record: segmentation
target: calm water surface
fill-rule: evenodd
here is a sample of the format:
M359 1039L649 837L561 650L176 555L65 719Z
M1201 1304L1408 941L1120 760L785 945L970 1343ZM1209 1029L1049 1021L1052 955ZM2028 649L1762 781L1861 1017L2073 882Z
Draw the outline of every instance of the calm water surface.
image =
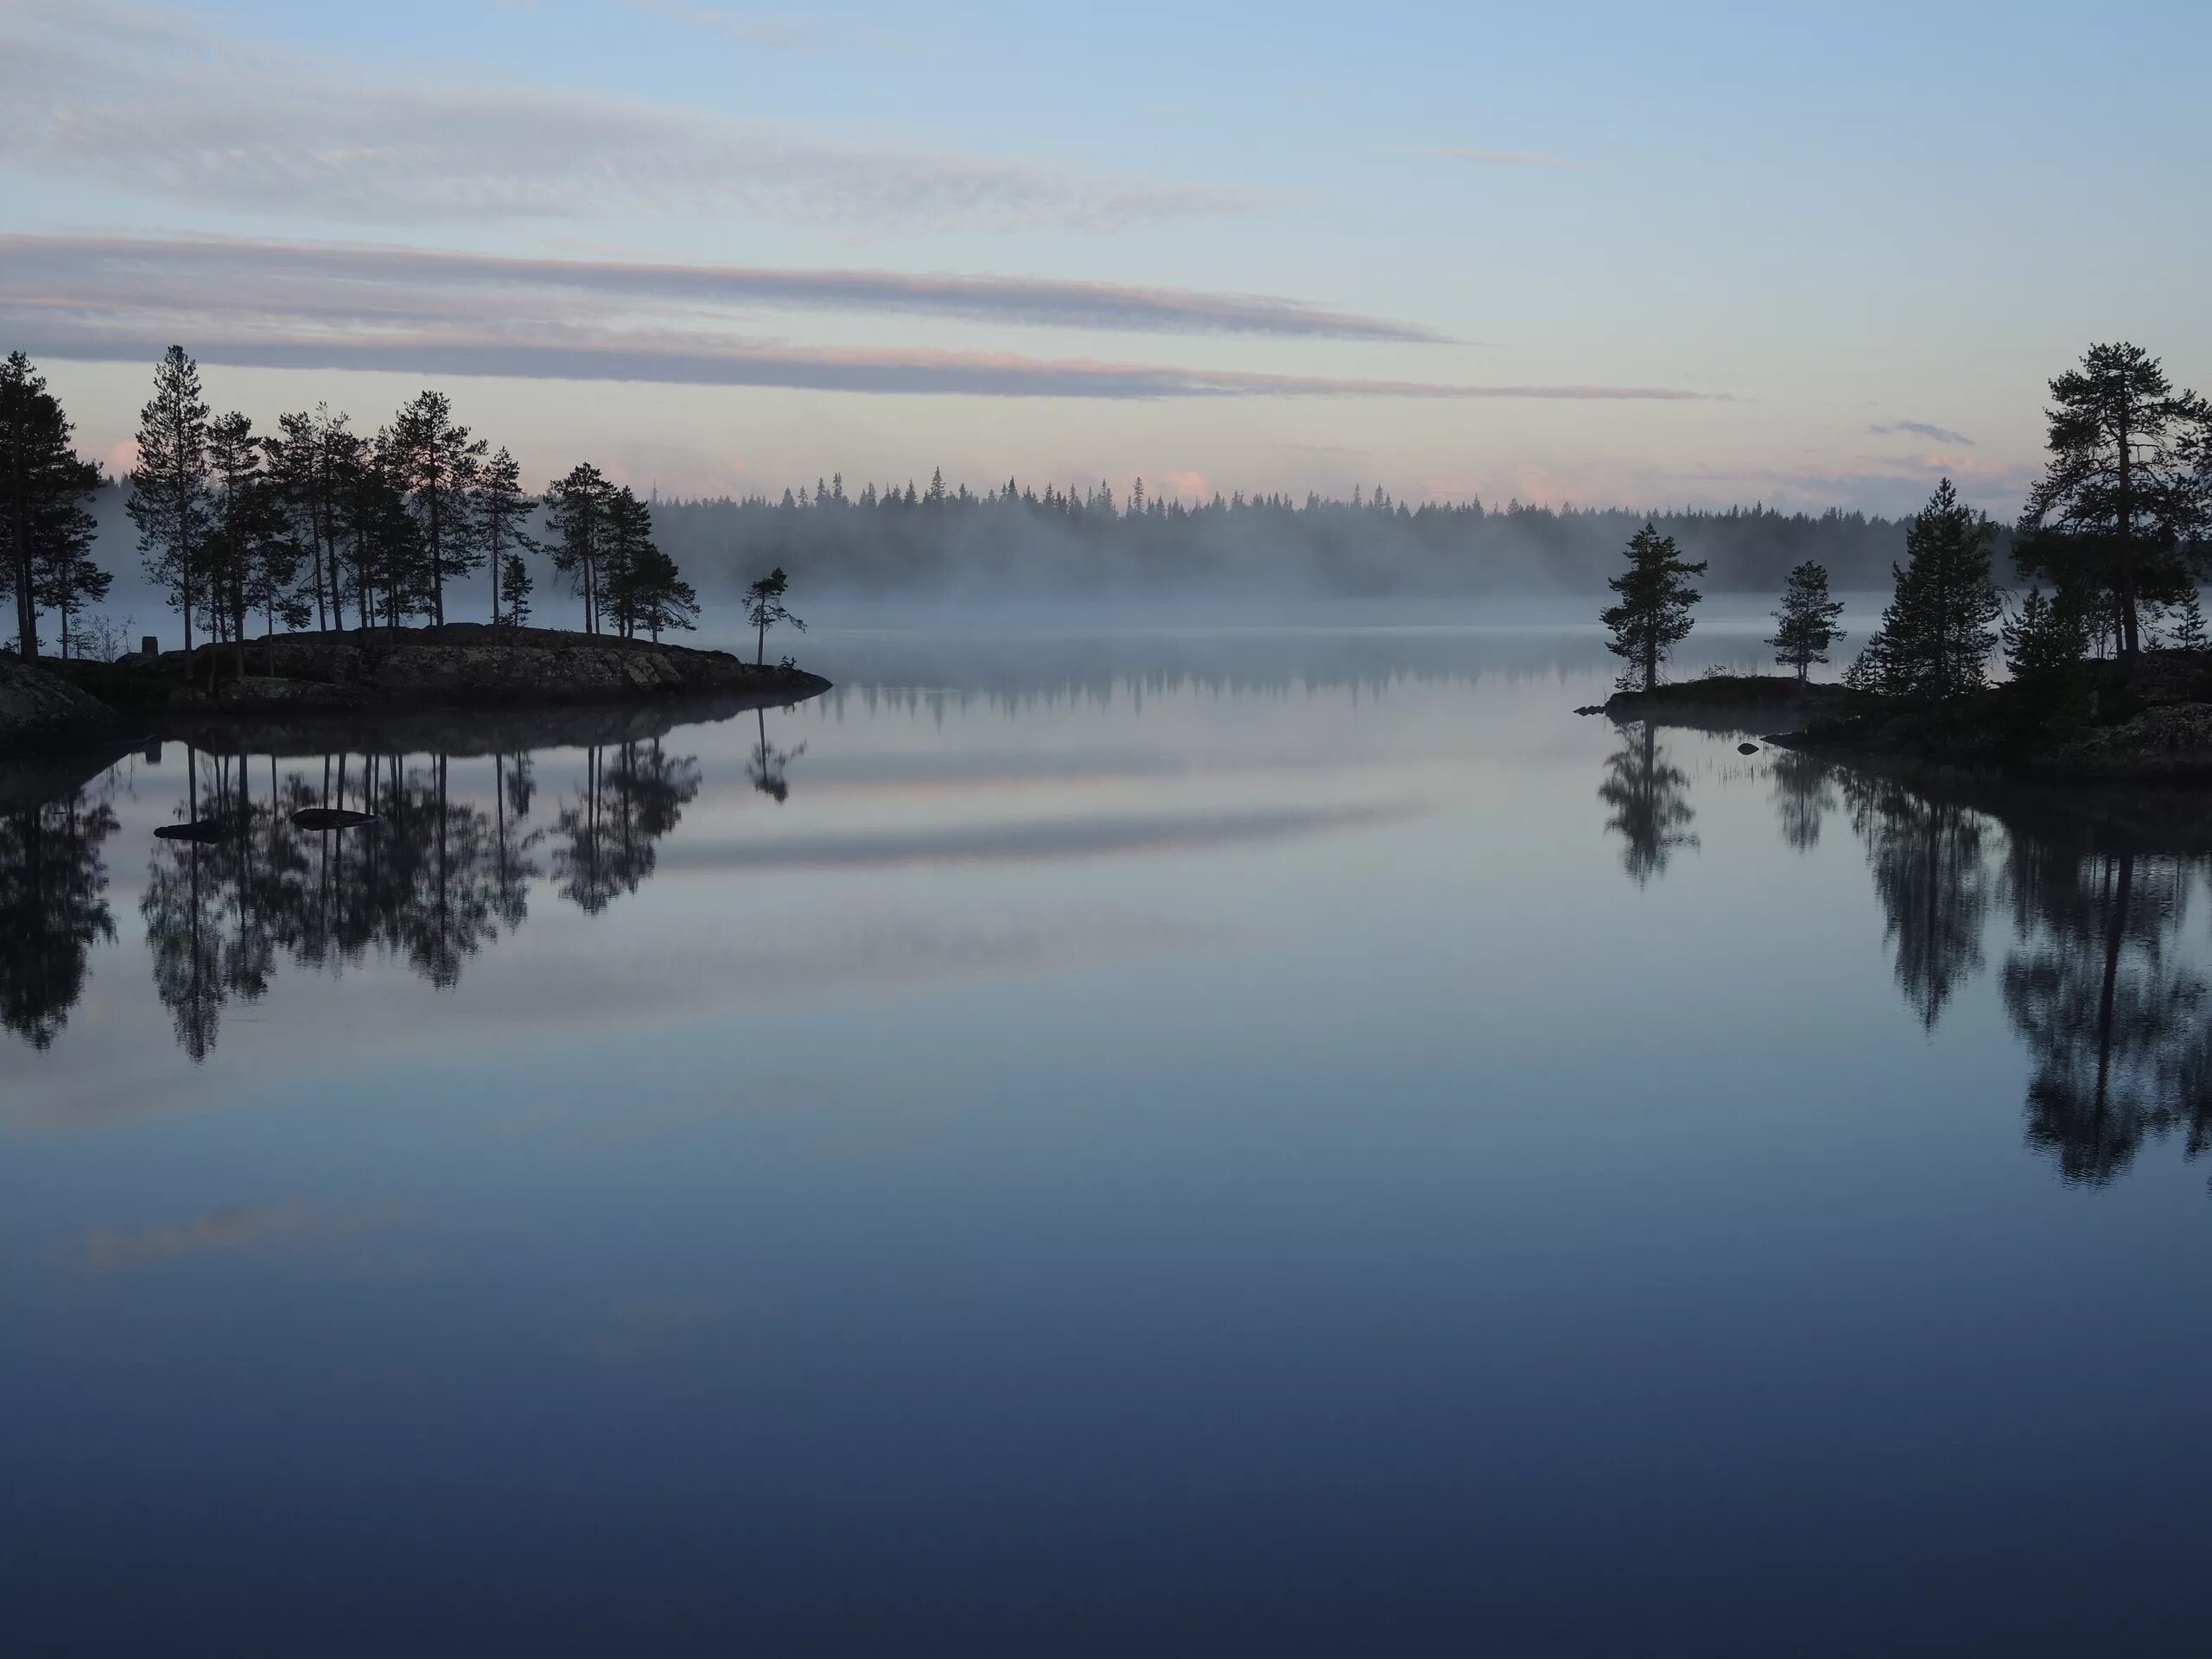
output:
M943 638L888 632L809 636L837 691L804 707L697 725L356 735L238 755L165 747L0 828L0 1652L2199 1652L2212 1650L2208 1160L2212 1120L2212 897L2189 807L1925 794L1704 733L1575 718L1608 677L1591 632L1383 630ZM381 814L367 830L296 831L290 810L340 803ZM1754 661L1751 625L1700 629L1704 658ZM207 845L154 835L194 817L249 826Z

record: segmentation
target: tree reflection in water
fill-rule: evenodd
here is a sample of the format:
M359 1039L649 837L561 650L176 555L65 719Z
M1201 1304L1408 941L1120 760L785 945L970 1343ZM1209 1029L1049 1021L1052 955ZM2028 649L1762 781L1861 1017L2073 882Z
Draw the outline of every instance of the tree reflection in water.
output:
M85 989L90 947L116 936L112 914L105 895L109 878L101 849L118 824L105 791L79 787L60 798L0 814L0 1023L42 1051L52 1045Z
M2007 871L2019 942L2005 963L2001 988L2005 1010L2036 1064L2026 1096L2030 1143L2054 1155L2065 1179L2094 1185L2108 1182L2128 1166L2145 1141L2180 1131L2190 1157L2204 1150L2212 1118L2212 1002L2202 973L2173 960L2196 868L2193 860L2140 853L2132 846L2085 848L2016 839Z
M636 891L657 868L657 842L677 826L682 810L697 793L701 779L696 760L665 756L658 739L589 750L583 788L556 819L553 874L560 893L588 913L598 913L616 897Z
M1656 724L1644 721L1624 729L1622 747L1608 758L1598 797L1613 810L1605 829L1624 836L1623 865L1630 878L1640 887L1664 872L1675 849L1699 847L1699 838L1687 830L1696 815L1687 801L1688 775L1669 763L1656 741Z
M225 1007L264 996L281 959L340 976L370 956L400 961L442 990L459 985L467 959L527 919L531 883L543 873L532 853L548 833L530 824L537 785L531 756L495 754L489 806L455 798L447 755L338 754L321 758L319 779L266 757L266 777L250 758L187 753L187 794L175 817L221 827L214 840L158 840L142 906L156 987L181 1045L196 1061L215 1047ZM563 895L591 912L651 877L658 841L671 831L700 785L696 760L666 756L657 740L588 750L585 789L555 823L554 877ZM301 830L292 816L307 807L345 807L376 815L378 822L345 831Z
M748 775L756 791L769 796L780 805L789 799L790 787L785 775L789 763L804 754L807 746L803 742L788 753L771 747L766 729L765 709L756 710L758 741L748 762Z
M1955 990L1983 967L1982 934L1995 898L2007 901L2013 935L1998 985L2004 1007L2032 1066L2024 1103L2029 1145L2053 1157L2066 1181L2103 1185L2126 1170L2145 1142L2179 1133L2185 1155L2194 1158L2212 1143L2212 988L2197 961L2185 960L2183 934L2191 889L2212 872L2200 810L2180 796L2133 799L2079 790L2056 800L1987 791L1969 803L1888 779L1844 775L1841 788L1866 852L1897 952L1897 976L1909 1003L1930 1028ZM1993 870L1985 849L2002 835L2002 863Z
M1853 826L1864 842L1890 940L1894 944L1896 981L1925 1028L1932 1030L1957 988L1983 967L1981 937L1992 887L1983 858L1984 817L1968 809L1933 800L1893 779L1846 773L1841 783Z

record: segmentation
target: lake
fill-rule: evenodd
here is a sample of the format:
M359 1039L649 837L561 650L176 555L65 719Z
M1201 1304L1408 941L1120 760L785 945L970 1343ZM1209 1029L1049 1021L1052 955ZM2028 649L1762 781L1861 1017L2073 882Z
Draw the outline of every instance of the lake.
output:
M41 1653L811 1652L2182 1653L2206 1651L2212 1209L2212 916L2204 813L2177 798L2066 800L1867 777L1714 732L1576 717L1611 679L1595 628L1382 626L814 632L800 655L838 689L802 707L662 730L650 715L334 739L280 754L150 751L0 827L0 1652ZM1761 659L1749 606L1700 625L1680 671ZM373 810L365 829L296 830L303 806ZM245 828L203 842L155 835L194 818Z

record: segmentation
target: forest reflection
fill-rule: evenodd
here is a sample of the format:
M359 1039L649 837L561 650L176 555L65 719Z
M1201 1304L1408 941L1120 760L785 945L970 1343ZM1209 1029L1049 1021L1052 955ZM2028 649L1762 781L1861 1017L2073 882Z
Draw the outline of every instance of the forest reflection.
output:
M1767 766L1777 830L1787 846L1804 853L1819 847L1827 819L1840 810L1860 843L1881 912L1896 987L1923 1027L1932 1033L1961 990L1987 969L1992 918L2011 922L1997 986L2008 1021L2033 1066L2023 1107L2029 1144L2050 1157L2068 1183L2106 1185L2127 1169L2145 1143L2174 1137L2190 1159L2212 1147L2212 980L2205 970L2205 941L2186 936L2192 895L2212 884L2212 823L2178 793L2134 800L2082 791L2059 800L1986 788L1970 793L1838 767L1804 753L1770 749ZM1688 780L1649 723L1626 723L1599 785L1627 875L1640 887L1664 874L1675 850L1698 846Z
M651 737L587 748L577 788L550 804L541 802L537 759L528 751L493 754L492 787L481 799L454 791L450 756L346 751L301 760L188 749L171 837L155 839L139 907L156 990L181 1047L196 1061L215 1049L226 1008L260 1001L284 966L339 976L372 957L400 962L441 989L458 985L468 959L528 920L533 886L549 872L555 893L594 914L653 875L658 847L701 787L699 764ZM53 800L0 816L0 1020L37 1049L50 1046L84 991L91 947L115 937L105 849L117 826L113 773ZM296 814L334 810L372 815L375 821L348 829L302 828Z
M2147 813L2105 815L1939 798L1895 780L1841 773L1839 781L1847 812L1863 844L1885 922L1899 991L1931 1032L1959 988L1984 971L1991 914L2005 914L2012 933L1998 981L2004 1012L2034 1067L2023 1101L2028 1143L2051 1158L2068 1183L2104 1185L2127 1169L2146 1142L2177 1136L2187 1158L2205 1151L2212 1128L2212 988L2202 968L2202 941L2186 938L2191 893L2212 880L2212 861L2187 801L2170 798ZM1803 822L1799 794L1787 791L1782 809L1785 836Z

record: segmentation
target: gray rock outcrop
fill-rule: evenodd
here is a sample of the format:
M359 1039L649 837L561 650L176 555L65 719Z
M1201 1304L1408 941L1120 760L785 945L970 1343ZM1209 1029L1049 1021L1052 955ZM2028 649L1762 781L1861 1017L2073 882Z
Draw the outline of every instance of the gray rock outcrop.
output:
M106 705L54 676L10 657L0 657L0 753L28 753L111 740L120 735L120 721Z

